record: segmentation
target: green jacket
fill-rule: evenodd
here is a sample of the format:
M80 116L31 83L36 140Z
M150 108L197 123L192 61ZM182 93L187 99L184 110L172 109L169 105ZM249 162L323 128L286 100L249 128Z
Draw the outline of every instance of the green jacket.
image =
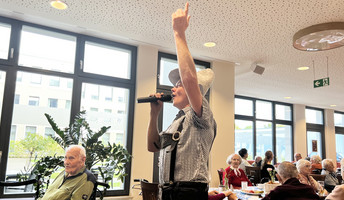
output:
M66 176L65 171L63 171L58 175L54 181L49 187L45 194L41 200L88 200L93 192L94 183L96 182L96 179L92 173L84 167L83 167L77 175L65 178Z

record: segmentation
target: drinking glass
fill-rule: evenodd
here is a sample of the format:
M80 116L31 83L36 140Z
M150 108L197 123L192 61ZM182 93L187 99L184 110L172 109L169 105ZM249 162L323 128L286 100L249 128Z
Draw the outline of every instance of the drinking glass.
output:
M246 181L241 181L241 188L242 190L246 190L248 185L248 182Z

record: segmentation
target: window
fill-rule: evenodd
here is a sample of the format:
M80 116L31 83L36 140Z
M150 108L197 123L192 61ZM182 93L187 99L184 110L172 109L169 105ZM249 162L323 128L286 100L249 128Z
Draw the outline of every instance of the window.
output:
M26 126L25 129L25 138L28 137L29 134L36 134L36 126Z
M85 55L84 66L83 70L85 72L103 75L121 78L128 79L130 76L130 52L122 49L111 46L99 44L88 41L86 41L85 48Z
M11 29L11 25L9 24L0 23L0 59L8 59L9 46L10 40Z
M15 94L14 104L19 104L20 100L20 95L19 94Z
M71 100L65 100L65 109L70 109L71 107Z
M248 159L253 159L256 155L264 157L266 150L272 150L275 156L275 162L291 161L293 153L292 132L293 128L292 113L292 105L283 103L240 96L236 96L235 101L235 152L238 152L242 148L247 148L249 155Z
M253 132L253 121L243 120L235 120L235 152L237 152L242 148L246 148L248 151L248 158L246 159L250 160L254 159L253 155L254 155L253 149L254 151Z
M44 133L45 137L48 137L56 135L55 134L54 130L50 127L45 127L45 132Z
M57 108L58 106L58 99L49 98L48 101L48 106L51 108Z
M309 157L313 156L314 155L318 155L322 158L326 157L325 156L324 141L324 137L323 110L321 109L306 107L305 113L306 117L307 137L307 153Z
M344 113L340 112L335 112L334 115L335 126L336 144L336 158L337 162L340 162L344 157L344 120Z
M51 77L49 81L49 86L59 87L60 85L60 79L57 77Z
M43 77L39 74L31 74L31 83L36 84L41 84L42 78Z
M29 96L29 100L28 105L33 106L39 106L39 97Z
M70 73L74 72L75 55L76 45L76 40L75 36L72 36L55 32L24 25L22 29L20 41L19 64L21 66L25 66L29 67L42 69L53 70L59 69L59 71ZM57 52L59 53L52 53Z
M133 46L118 43L102 39L19 21L0 17L0 61L1 65L0 76L0 113L8 118L6 122L10 125L1 127L0 141L10 141L8 149L1 149L4 162L0 162L0 168L5 170L0 170L0 178L4 179L10 175L19 173L25 169L31 169L35 156L39 157L47 155L64 155L64 150L47 136L55 135L44 115L46 113L52 116L57 125L62 129L68 127L74 116L85 107L87 112L85 116L90 124L90 128L97 130L102 126L111 126L110 130L102 139L106 141L115 142L116 134L120 134L117 139L131 153L133 127L128 123L133 121L135 97L136 58L137 48ZM115 178L110 182L111 188L107 191L107 195L128 195L130 182L128 175L122 183ZM5 190L0 192L0 199L16 195L29 197L32 192L20 188L16 190ZM9 46L9 41L13 41L14 51L14 56L10 64L5 60L11 53ZM36 148L30 148L25 145L29 139ZM118 110L124 111L120 115L116 115ZM5 80L7 75L14 78ZM2 105L7 108L1 112ZM130 174L130 165L126 173ZM3 88L10 88L6 92ZM78 40L78 48L75 47ZM99 51L95 55L94 51Z
M13 143L16 139L17 126L15 125L11 125L10 140L11 141L13 141Z

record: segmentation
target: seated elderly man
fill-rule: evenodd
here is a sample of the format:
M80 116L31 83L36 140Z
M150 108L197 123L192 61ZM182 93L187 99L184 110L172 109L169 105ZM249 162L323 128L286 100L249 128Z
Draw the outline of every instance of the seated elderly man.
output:
M320 197L316 194L314 190L311 186L300 183L298 179L296 178L298 174L295 164L285 161L279 165L277 170L279 179L282 184L281 186L278 186L262 199L263 200L302 200L320 200Z
M343 185L337 186L335 188L326 198L326 200L343 200L344 198L344 183ZM340 163L341 165L341 175L344 179L344 158L343 158Z
M76 145L72 145L67 148L64 161L65 170L60 173L49 187L42 199L43 200L64 200L68 199L73 200L85 200L89 199L93 189L96 179L90 171L86 169L85 164L86 157L85 150L82 146Z
M332 191L335 187L335 186L339 184L339 182L337 178L334 165L331 159L325 159L322 161L322 165L323 169L321 173L322 175L326 175L325 180L325 188L328 192L332 192Z

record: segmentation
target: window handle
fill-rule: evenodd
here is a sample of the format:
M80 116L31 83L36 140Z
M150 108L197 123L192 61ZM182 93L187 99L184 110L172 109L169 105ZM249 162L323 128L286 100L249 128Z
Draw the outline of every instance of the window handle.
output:
M83 60L80 60L80 70L83 70Z
M11 48L10 53L10 58L13 59L14 55L14 48Z

